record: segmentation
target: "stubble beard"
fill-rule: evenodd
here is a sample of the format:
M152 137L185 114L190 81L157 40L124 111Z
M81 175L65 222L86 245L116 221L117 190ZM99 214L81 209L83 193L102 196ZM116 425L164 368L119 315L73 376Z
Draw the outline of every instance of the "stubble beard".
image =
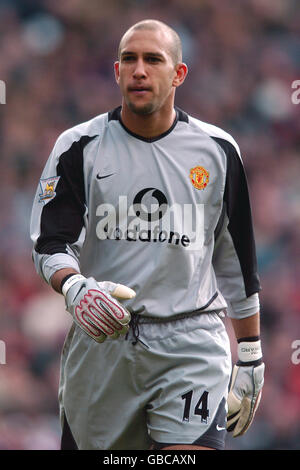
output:
M146 116L151 114L155 111L155 107L154 103L150 102L145 104L142 106L137 106L133 103L128 100L127 103L127 105L131 112L132 112L137 115L142 116Z

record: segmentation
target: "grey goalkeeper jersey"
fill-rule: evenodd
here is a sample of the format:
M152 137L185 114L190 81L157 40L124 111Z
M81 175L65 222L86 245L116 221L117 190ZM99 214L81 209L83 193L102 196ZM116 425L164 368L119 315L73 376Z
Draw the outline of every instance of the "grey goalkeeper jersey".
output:
M246 178L238 145L231 136L219 128L200 121L176 108L176 119L172 127L164 134L152 139L147 139L130 132L121 121L121 107L72 128L60 135L47 162L36 191L31 220L31 236L34 243L33 258L38 273L48 282L56 270L71 266L87 277L124 284L134 289L137 296L124 304L140 315L163 318L194 312L220 311L227 308L230 316L241 318L255 314L259 308L259 283L250 205Z

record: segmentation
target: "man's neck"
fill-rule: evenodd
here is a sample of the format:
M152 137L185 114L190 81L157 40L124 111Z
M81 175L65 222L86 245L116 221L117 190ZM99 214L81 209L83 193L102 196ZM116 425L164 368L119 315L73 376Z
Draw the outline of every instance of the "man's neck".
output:
M176 116L176 112L173 106L168 109L160 109L159 111L146 115L139 115L131 111L123 101L121 113L121 117L122 121L125 127L133 133L145 138L153 138L163 134L169 130L172 126L175 120Z

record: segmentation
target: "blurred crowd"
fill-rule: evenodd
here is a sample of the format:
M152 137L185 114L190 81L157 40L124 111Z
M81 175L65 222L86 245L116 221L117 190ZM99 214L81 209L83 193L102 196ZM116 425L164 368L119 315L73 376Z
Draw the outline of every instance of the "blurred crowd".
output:
M32 201L42 169L57 137L65 129L109 110L120 104L120 94L113 77L113 66L120 37L130 25L142 19L153 18L167 22L180 34L183 43L184 59L189 68L188 78L177 94L177 105L193 116L218 126L231 133L240 145L248 177L256 235L259 270L263 289L261 293L262 335L266 372L262 402L252 426L245 436L239 439L227 438L227 449L300 449L300 362L300 353L293 349L300 336L299 239L300 231L300 105L292 102L293 82L300 79L300 9L298 0L164 0L6 0L0 0L0 78L6 85L6 104L0 104L0 215L0 338L2 347L0 356L0 449L58 449L60 439L57 397L61 348L71 320L65 311L62 297L54 293L36 274L31 259L31 242L29 236L29 224ZM228 324L234 359L236 348L232 333Z

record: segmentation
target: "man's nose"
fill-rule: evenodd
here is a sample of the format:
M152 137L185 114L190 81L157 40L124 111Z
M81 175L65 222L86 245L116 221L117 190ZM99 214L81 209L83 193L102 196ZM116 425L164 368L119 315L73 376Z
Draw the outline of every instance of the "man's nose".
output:
M134 77L134 78L138 79L145 78L146 74L145 65L143 60L142 59L138 59L140 60L137 60L133 75Z

